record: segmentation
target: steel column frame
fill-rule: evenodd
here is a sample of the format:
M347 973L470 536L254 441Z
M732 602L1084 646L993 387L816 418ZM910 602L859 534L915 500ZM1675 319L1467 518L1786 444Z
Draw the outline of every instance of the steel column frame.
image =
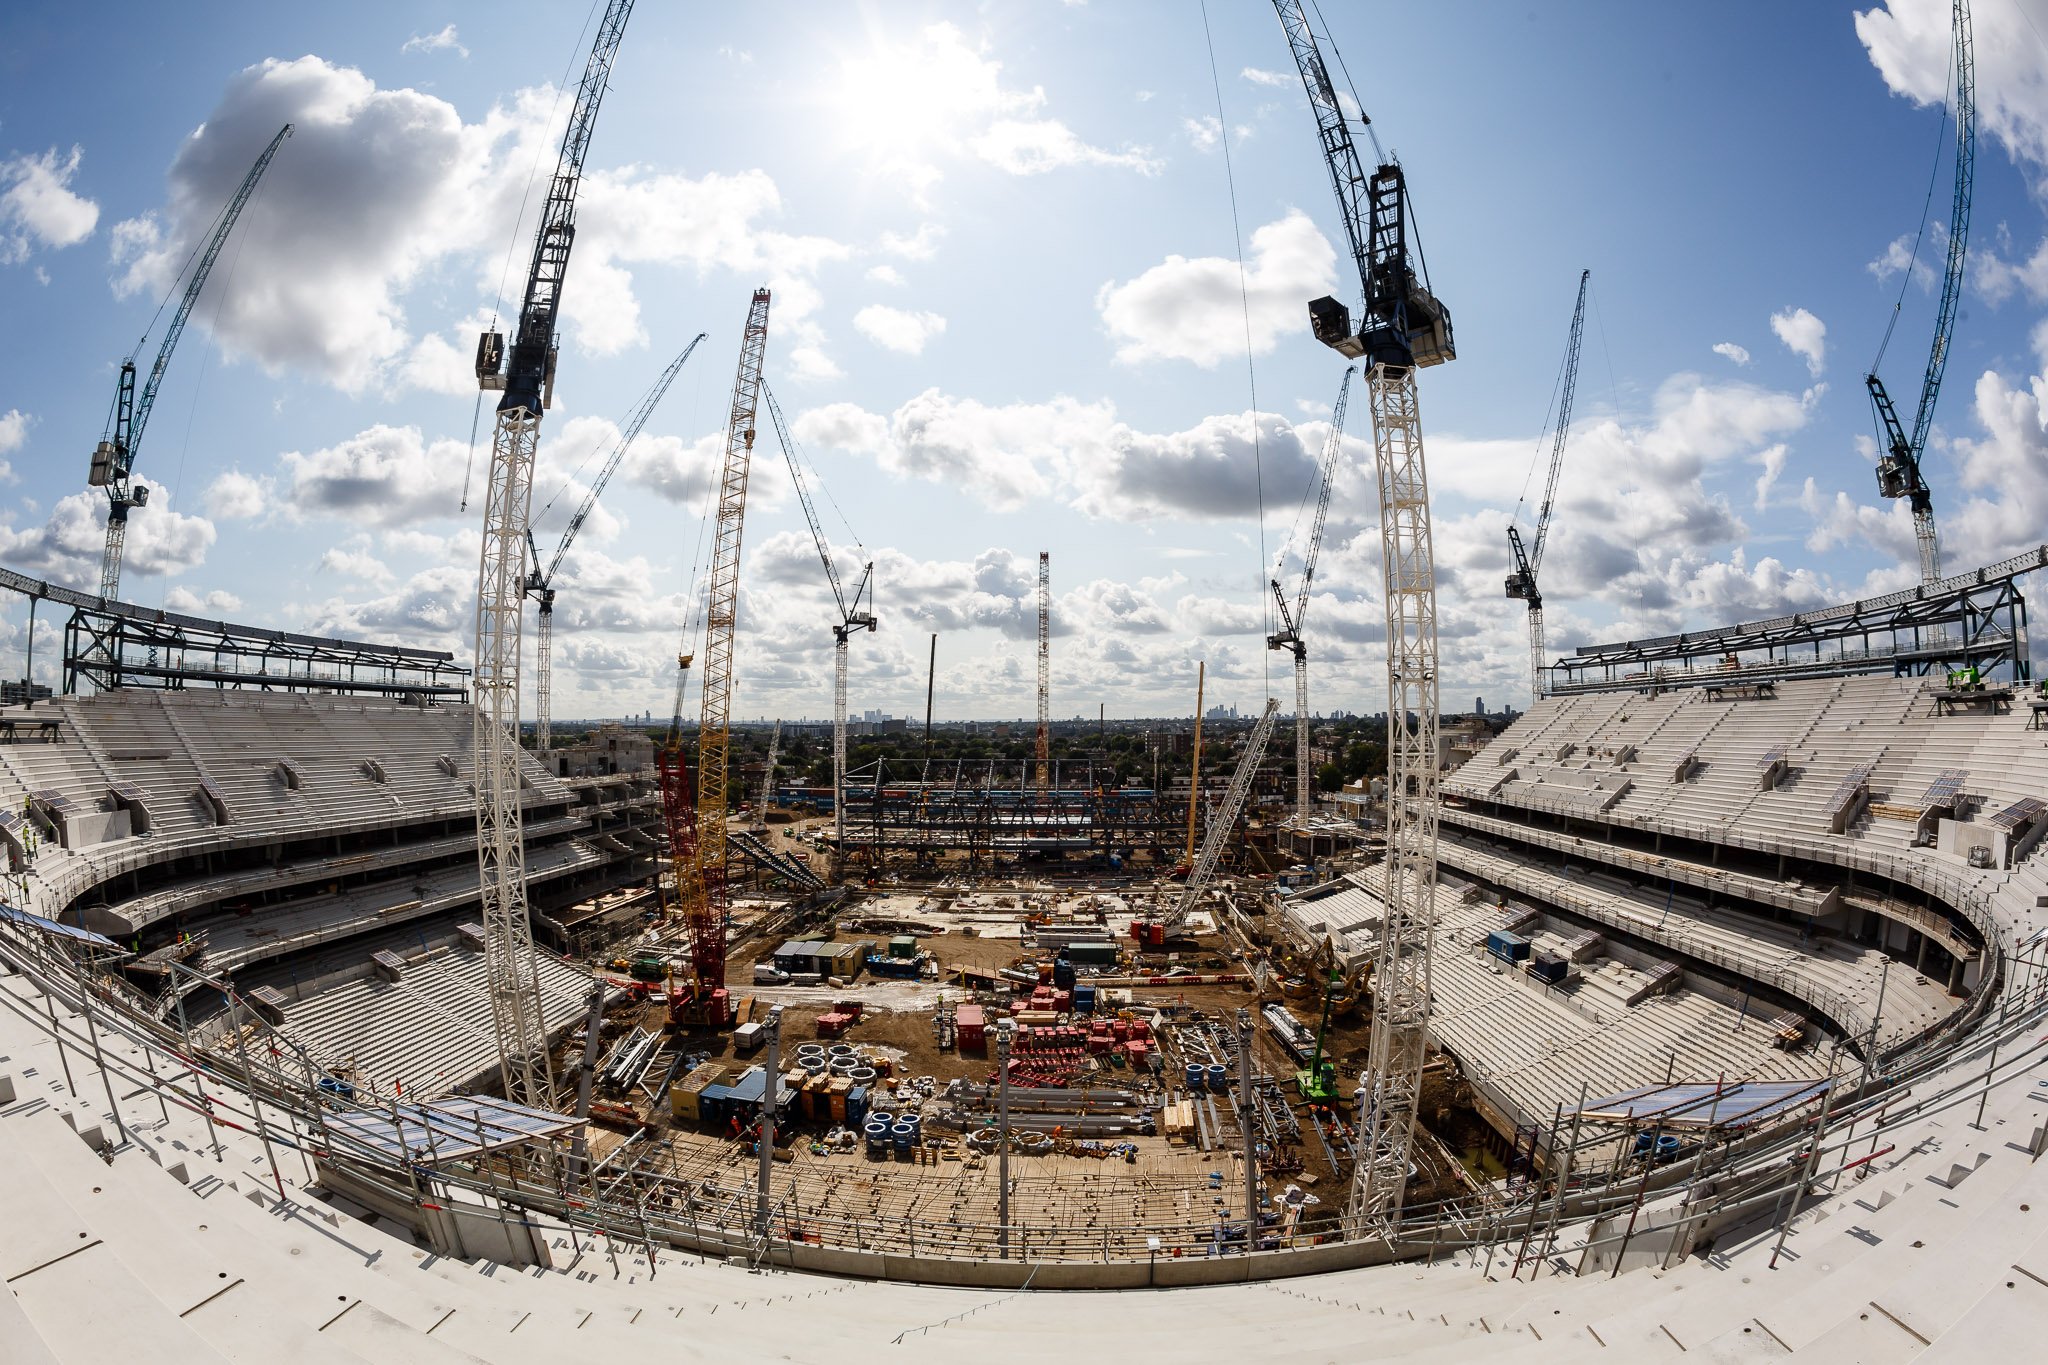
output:
M551 1108L554 1082L547 1050L529 911L523 833L519 679L525 541L540 423L538 413L520 406L499 410L494 431L480 567L475 639L473 738L481 902L485 936L487 984L506 1098Z
M1381 518L1387 628L1389 761L1386 910L1373 976L1374 1007L1369 1062L1360 1090L1362 1144L1346 1216L1351 1235L1390 1232L1402 1212L1427 1043L1432 941L1435 922L1438 804L1438 697L1436 595L1426 472L1414 369L1379 363L1369 373Z
M1544 661L1545 647L1545 631L1542 605L1532 605L1527 612L1531 659L1532 698L1540 700L1547 692L1545 681L1546 666Z

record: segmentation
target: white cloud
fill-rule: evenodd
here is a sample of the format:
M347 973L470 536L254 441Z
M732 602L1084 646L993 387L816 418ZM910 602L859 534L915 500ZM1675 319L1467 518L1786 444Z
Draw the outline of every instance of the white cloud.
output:
M2023 259L2008 259L2000 255L1996 247L1990 244L1973 248L1969 257L1974 285L1985 301L1995 307L2017 292L2023 292L2031 302L2048 302L2048 237L2044 237L2030 256Z
M333 517L359 525L400 526L458 515L464 470L471 456L466 444L445 438L428 444L418 427L376 424L336 444L307 453L286 452L279 461L288 514L294 517ZM489 459L487 447L476 454L479 460Z
M105 503L95 492L79 491L60 499L43 525L20 531L0 523L0 559L13 566L96 592L104 549ZM132 514L123 547L123 595L134 600L136 578L175 575L201 565L216 539L216 528L206 518L181 514L170 508L171 491L162 485L154 485L150 505Z
M1744 347L1734 342L1721 342L1713 345L1712 349L1715 353L1728 359L1738 366L1747 366L1751 359L1750 352Z
M1242 78L1253 83L1270 87L1290 87L1296 83L1296 77L1290 74L1247 66L1240 73Z
M114 239L120 291L163 292L264 144L288 121L296 130L266 172L260 195L236 227L237 285L199 319L231 353L251 356L268 369L303 368L351 393L378 387L468 392L471 337L414 336L407 313L407 295L430 271L472 269L476 298L496 289L507 240L530 241L531 221L518 223L529 167L552 164L558 129L552 126L553 90L518 91L470 124L446 100L413 89L382 89L361 72L308 57L255 65L233 76L207 121L181 146L169 172L166 208L115 225ZM812 346L822 340L797 299L817 266L851 254L841 243L777 232L761 221L782 209L775 183L759 169L692 179L631 166L588 171L581 194L576 267L563 297L563 316L578 345L603 354L645 341L632 271L643 264L726 270L778 289L778 326L807 329Z
M11 466L4 457L21 448L26 441L28 429L32 421L31 417L17 409L10 409L4 413L0 413L0 480L11 480L13 476Z
M945 228L935 223L922 221L914 233L908 235L892 231L884 231L880 238L880 250L910 260L928 260L935 254L938 242L945 236Z
M1866 270L1881 283L1909 270L1913 281L1924 290L1932 287L1937 277L1933 268L1924 257L1916 258L1913 252L1915 241L1913 234L1903 234L1887 244L1884 254L1866 264ZM1931 255L1940 256L1946 252L1946 225L1937 223L1932 225L1934 240Z
M1036 175L1071 166L1092 165L1134 170L1145 175L1156 175L1163 164L1141 147L1115 152L1088 144L1058 119L1003 119L990 124L988 130L970 144L975 153L988 163L1013 175Z
M20 263L38 247L63 248L76 245L91 236L100 214L96 203L73 192L69 187L82 161L82 148L74 145L62 160L54 147L41 154L22 154L0 162L0 264Z
M1771 328L1781 343L1804 361L1811 375L1817 378L1825 369L1826 325L1806 308L1801 307L1772 313L1770 320Z
M401 55L442 51L453 51L466 60L470 54L469 49L459 42L456 25L451 22L435 33L426 35L414 34L400 47Z
M877 345L899 353L913 355L920 354L929 339L945 331L947 319L933 312L901 310L883 305L870 305L861 309L853 318L853 326Z
M211 590L201 595L182 585L173 585L164 593L164 604L167 609L193 615L203 614L224 618L241 609L242 599L234 594L223 590Z
M1336 288L1336 252L1307 215L1292 209L1287 215L1254 231L1242 280L1236 262L1220 257L1188 258L1174 255L1125 284L1107 283L1097 293L1096 306L1111 337L1119 341L1118 359L1128 362L1167 358L1187 360L1206 368L1242 354L1246 343L1244 308L1249 303L1252 352L1270 353L1282 335L1307 328L1305 301Z
M1788 456L1788 447L1782 442L1765 449L1756 458L1763 471L1756 480L1754 507L1757 512L1767 511L1769 495L1782 472Z
M1255 459L1252 421L1248 413L1208 416L1186 430L1157 434L1138 431L1119 420L1108 401L1085 403L1063 396L1044 402L994 406L929 389L883 417L846 402L801 413L794 421L795 434L807 444L867 454L888 474L946 484L996 510L1014 510L1049 496L1089 516L1130 521L1177 515L1206 519L1248 519L1256 513L1260 464L1269 488L1302 488L1315 471L1310 451L1320 448L1320 430L1311 426L1308 439L1274 413L1258 416L1259 450Z
M903 286L907 281L895 267L885 264L881 264L869 268L865 273L865 277L868 281L893 287Z
M1214 149L1221 140L1222 126L1220 119L1213 115L1204 115L1197 118L1186 118L1182 120L1183 128L1192 146L1198 151L1206 152Z
M951 23L936 23L901 42L880 41L843 59L832 98L832 125L849 145L876 159L893 183L905 187L912 202L922 203L942 174L935 162L940 157L969 155L1010 174L1033 175L1071 166L1096 165L1154 173L1160 164L1142 147L1110 149L1093 144L1044 111L1048 101L1043 87L1015 88L1003 84L1003 66Z
M2043 43L2038 21L2031 20L2022 4L1972 6L1979 132L2002 142L2013 159L2038 171L2048 168L2048 44ZM1886 5L1855 14L1855 30L1889 89L1923 107L1944 103L1951 83L1951 5L1945 0L1887 0Z
M264 514L270 504L271 490L266 482L232 469L218 475L209 486L203 498L209 515L219 520L252 520Z
M330 547L322 554L318 565L319 571L380 585L387 584L395 580L392 571L380 560L366 550L358 548Z

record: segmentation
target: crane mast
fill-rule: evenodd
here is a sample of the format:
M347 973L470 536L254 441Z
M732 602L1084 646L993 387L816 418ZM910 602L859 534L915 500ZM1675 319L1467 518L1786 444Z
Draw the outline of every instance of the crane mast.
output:
M1041 550L1038 565L1037 594L1037 723L1036 729L1034 789L1042 801L1049 792L1049 615L1050 610L1049 553Z
M1312 799L1309 746L1307 647L1302 632L1334 482L1335 468L1340 455L1350 386L1357 369L1346 367L1321 462L1319 495L1304 559L1303 574L1295 605L1291 611L1277 579L1270 581L1282 627L1267 639L1269 650L1287 649L1293 657L1296 697L1295 724L1296 756L1296 826L1306 834Z
M850 600L845 592L797 457L797 448L774 394L763 384L763 394L841 618L832 628L835 645L833 762L834 834L833 855L835 870L843 858L845 835L844 792L847 753L848 665L848 637L859 630L875 631L877 624L869 595L874 565L872 560L865 564Z
M136 390L136 350L121 365L113 414L108 431L92 453L87 485L106 488L109 504L98 595L110 601L117 600L125 546L125 529L132 510L147 504L149 488L131 479L142 436L169 362L224 245L281 143L294 132L288 123L269 142L220 213L191 272L139 396Z
M1975 120L1973 31L1967 0L1952 0L1952 19L1956 123L1955 172L1942 297L1912 429L1909 436L1883 383L1873 367L1865 381L1884 440L1877 471L1880 495L1888 499L1907 498L1912 515L1922 583L1934 583L1942 577L1940 547L1922 459L1944 373L1963 285L1974 176Z
M1389 761L1386 912L1374 967L1375 1002L1368 1067L1360 1088L1362 1145L1345 1220L1350 1233L1390 1234L1402 1211L1428 1034L1431 943L1435 920L1438 801L1438 653L1432 537L1416 370L1456 358L1449 314L1411 262L1405 175L1398 162L1384 162L1367 174L1300 0L1274 0L1307 94L1359 277L1363 312L1354 334L1348 307L1327 295L1308 304L1315 337L1347 356L1366 360L1379 497L1387 636Z
M689 934L695 987L692 999L683 1007L671 996L671 1017L719 1027L730 1021L729 998L725 989L725 924L730 895L727 874L727 833L730 811L729 727L742 530L768 329L770 290L754 290L744 334L728 421L706 604L695 810L695 848L687 879L679 888Z
M529 275L509 357L500 334L490 330L480 338L475 364L480 388L502 392L495 418L480 560L475 633L473 741L480 893L485 931L486 977L506 1098L551 1108L553 1085L528 908L521 796L519 704L520 643L532 482L542 413L551 399L556 352L555 327L574 235L575 200L594 123L633 1L610 0L587 60L538 227Z
M618 439L586 495L570 519L547 567L542 568L529 525L525 536L531 564L523 590L537 601L535 679L536 715L536 751L551 750L551 649L553 612L557 594L553 584L568 551L630 447L705 334L700 332L667 368L629 416Z
M1547 470L1545 486L1532 542L1526 549L1518 527L1510 523L1507 532L1514 569L1506 580L1506 597L1526 601L1530 642L1532 699L1544 697L1544 635L1543 606L1537 576L1547 539L1561 464L1571 420L1580 352L1589 270L1582 270L1562 374L1556 427Z

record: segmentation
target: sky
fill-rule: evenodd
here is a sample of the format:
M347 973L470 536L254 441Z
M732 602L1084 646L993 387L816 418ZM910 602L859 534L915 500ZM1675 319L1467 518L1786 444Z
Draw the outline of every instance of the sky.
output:
M879 630L852 643L852 709L918 714L935 632L941 720L1033 714L1036 556L1051 554L1053 716L1188 715L1201 661L1211 702L1252 710L1271 689L1292 709L1285 657L1265 649L1272 575L1293 591L1344 361L1309 336L1305 300L1358 292L1308 106L1273 10L1252 0L1033 0L972 4L763 0L743 6L638 6L594 132L566 286L556 400L541 430L535 535L548 555L642 393L699 331L709 334L624 459L556 579L555 715L665 714L704 564L704 515L751 289L772 288L767 375L809 464L833 557L850 575L872 560ZM1949 216L1948 4L1473 4L1326 4L1321 12L1379 140L1404 162L1428 274L1456 320L1459 360L1422 374L1446 709L1528 703L1526 612L1502 594L1510 520L1530 530L1578 272L1593 272L1576 402L1542 574L1551 650L1781 613L1909 586L1917 572L1907 507L1878 499L1865 373L1898 306L1881 374L1909 415L1927 356ZM280 628L471 651L489 425L469 365L478 331L516 309L534 226L596 14L571 3L75 6L20 0L0 12L0 565L81 588L95 587L106 505L83 482L124 355L155 356L153 317L216 213L281 124L293 124L193 313L141 446L122 593L130 601ZM2048 540L2048 2L1977 0L1979 145L1966 291L1926 461L1949 570L1984 564ZM829 717L835 607L779 449L763 433L748 490L735 715ZM1307 626L1315 712L1383 710L1382 603L1369 422L1362 394L1350 409ZM20 675L27 611L0 603L0 675ZM59 624L40 614L36 671L53 683Z

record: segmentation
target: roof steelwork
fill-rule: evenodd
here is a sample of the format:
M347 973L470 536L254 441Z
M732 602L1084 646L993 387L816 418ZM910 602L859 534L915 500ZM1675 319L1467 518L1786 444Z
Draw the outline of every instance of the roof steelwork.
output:
M71 608L64 644L64 691L77 692L83 681L102 691L125 686L183 689L193 685L461 700L469 670L456 665L450 652L308 635L218 621L98 597L0 568L0 589Z
M1825 1095L1833 1081L1824 1078L1808 1081L1739 1082L1725 1084L1685 1082L1650 1085L1588 1101L1578 1112L1589 1121L1703 1131L1744 1129L1764 1124Z
M400 1103L383 1110L344 1109L325 1115L326 1129L384 1157L423 1166L470 1158L482 1153L566 1135L582 1124L570 1116L485 1096L454 1096L421 1103Z
M1581 647L1550 667L1552 694L1748 684L1796 678L1876 673L1918 677L1943 668L1975 667L1987 675L2003 666L2014 681L2031 680L2025 601L2014 580L2048 565L2048 544L1996 564L1883 596L1786 616L1651 639Z

